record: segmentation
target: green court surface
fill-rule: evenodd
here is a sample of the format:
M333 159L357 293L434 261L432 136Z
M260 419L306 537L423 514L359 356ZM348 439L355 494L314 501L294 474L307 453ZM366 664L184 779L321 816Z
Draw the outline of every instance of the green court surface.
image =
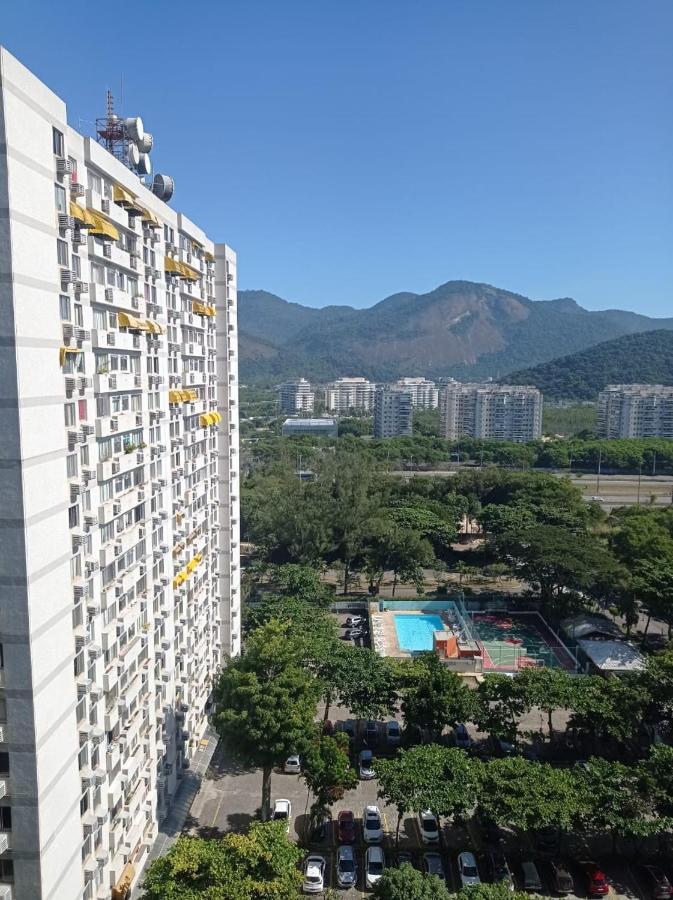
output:
M575 662L566 649L560 644L542 618L537 613L511 613L497 612L473 613L471 617L473 626L484 649L484 668L489 669L514 671L524 667L545 666L552 668L560 667L572 671L576 669Z

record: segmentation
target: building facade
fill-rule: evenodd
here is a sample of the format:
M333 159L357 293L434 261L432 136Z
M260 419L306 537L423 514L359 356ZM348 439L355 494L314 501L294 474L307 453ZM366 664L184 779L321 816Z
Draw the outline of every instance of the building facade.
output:
M597 431L599 437L612 439L623 438L641 438L652 437L673 438L673 387L660 385L629 384L631 385L607 385L605 389L599 393L597 416Z
M315 396L310 384L306 379L301 378L296 381L281 384L278 388L279 399L281 412L290 415L295 415L303 413L312 414L314 409L314 402Z
M286 420L282 426L282 436L305 435L310 435L334 438L338 437L338 424L336 418L324 417L319 418L291 418Z
M225 244L214 244L197 225L162 202L100 144L69 127L64 103L6 51L0 49L0 481L2 542L0 583L0 898L16 900L86 900L125 897L140 871L206 725L213 680L225 655L240 652L236 256Z
M373 409L375 395L377 386L364 377L341 377L327 387L325 391L325 404L328 411L340 414L347 414L350 410L369 411Z
M437 408L439 392L435 382L426 379L421 377L405 377L390 385L393 389L405 392L411 395L414 408L427 409Z
M390 438L404 436L411 436L413 432L413 400L411 394L386 387L381 387L376 391L374 411L374 438Z
M453 440L465 436L483 439L502 440L516 442L525 442L540 438L542 430L542 395L538 389L530 386L500 385L485 383L464 383L452 382L443 386L440 397L441 432L446 439Z

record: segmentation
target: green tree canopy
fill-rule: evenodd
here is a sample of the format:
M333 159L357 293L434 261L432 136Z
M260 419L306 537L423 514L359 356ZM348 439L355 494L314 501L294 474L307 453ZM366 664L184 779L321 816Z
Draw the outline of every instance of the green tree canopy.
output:
M394 711L397 703L397 678L395 669L388 659L380 656L370 648L360 648L336 642L329 654L318 662L319 675L326 703L325 718L328 718L331 703L335 701L347 709L357 718L378 719Z
M440 735L445 728L470 720L475 708L475 696L465 685L464 680L441 663L435 653L427 653L418 656L402 669L402 709L406 727L430 731L435 737Z
M497 672L486 676L476 691L478 702L474 719L481 730L516 743L518 720L530 707L529 699L524 691L523 684L519 677L510 678Z
M143 886L145 900L296 900L301 881L298 865L303 852L289 840L282 824L254 822L246 834L228 833L220 840L206 840L189 837L180 837L167 854L153 861L149 866L145 875Z
M355 788L358 783L358 777L350 762L348 736L342 732L333 736L321 735L309 744L303 758L302 777L308 788L315 795L316 807L322 809L327 808L343 796L345 791Z
M372 895L377 900L450 900L451 896L444 881L437 876L428 876L415 869L411 865L405 864L398 868L392 867L386 868Z
M559 668L551 668L546 667L523 669L518 676L516 681L522 693L527 707L538 707L547 714L549 737L551 740L554 732L553 725L553 713L557 710L572 708L575 688L577 684L577 679Z

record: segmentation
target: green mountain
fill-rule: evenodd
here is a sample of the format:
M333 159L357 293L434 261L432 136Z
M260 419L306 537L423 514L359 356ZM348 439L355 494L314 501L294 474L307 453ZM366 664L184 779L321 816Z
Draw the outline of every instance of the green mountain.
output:
M630 334L598 344L586 350L556 359L541 365L511 373L507 379L517 383L534 384L542 391L546 399L561 399L594 400L601 389L611 383L641 383L673 385L673 330L655 330L634 334Z
M451 281L426 294L397 293L364 310L341 305L316 309L289 302L265 291L239 291L240 364L242 380L260 382L301 375L318 381L341 375L364 375L377 380L393 379L403 375L451 376L463 378L499 377L515 369L533 366L619 336L658 328L673 329L673 319L655 319L622 310L587 311L570 299L536 301L489 285L463 281Z

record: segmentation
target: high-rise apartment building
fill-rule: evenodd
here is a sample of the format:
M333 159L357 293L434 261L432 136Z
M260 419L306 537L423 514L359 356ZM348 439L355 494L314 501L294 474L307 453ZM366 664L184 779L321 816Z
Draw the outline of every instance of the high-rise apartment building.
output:
M524 442L540 438L542 429L542 395L537 388L528 386L502 385L487 383L464 383L452 382L443 386L440 396L441 432L449 440L467 436L476 438Z
M379 438L389 438L412 435L413 413L413 402L411 394L385 387L380 387L375 393L374 418L374 437Z
M305 378L301 378L296 381L281 384L278 388L279 398L281 411L289 415L295 415L303 413L312 413L314 408L314 393L309 382Z
M434 382L421 377L404 377L393 383L391 386L394 390L399 390L410 394L412 398L412 403L415 408L426 409L438 408L438 388Z
M597 429L599 437L613 439L654 437L673 438L673 387L660 385L627 384L625 385L608 385L599 395L598 402Z
M352 410L362 410L367 411L373 408L377 385L362 377L341 377L327 387L325 393L325 403L328 411L336 413L345 414Z
M137 877L206 724L213 681L224 656L240 652L238 529L236 256L151 192L131 170L96 141L68 127L65 104L5 50L0 50L0 479L2 546L0 553L0 899L5 900L87 900L124 897Z

